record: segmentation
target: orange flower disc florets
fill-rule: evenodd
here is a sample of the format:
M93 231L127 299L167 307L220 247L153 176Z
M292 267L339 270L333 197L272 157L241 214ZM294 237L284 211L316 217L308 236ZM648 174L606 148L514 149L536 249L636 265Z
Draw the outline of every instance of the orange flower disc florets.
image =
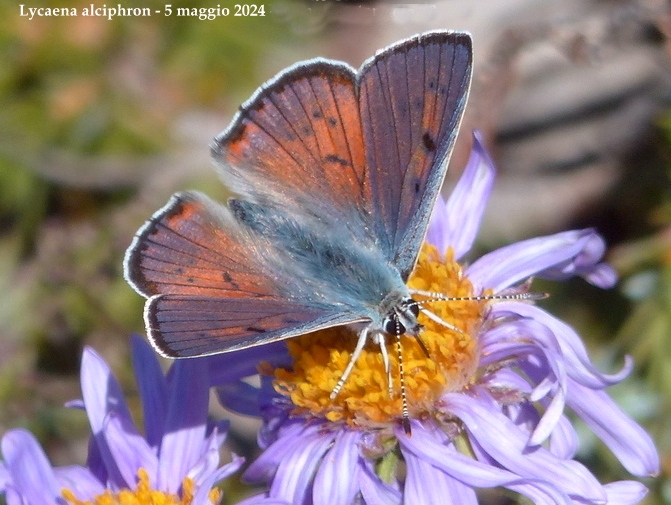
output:
M332 421L344 421L354 426L388 425L400 416L401 410L400 387L395 339L390 336L387 345L393 379L392 390L394 394L390 397L382 355L378 345L370 342L366 345L351 374L336 398L331 399L330 395L348 363L357 339L355 331L347 327L335 327L291 339L286 343L294 360L292 370L274 369L276 391L290 398L299 411ZM459 390L466 386L477 370L477 334L483 317L484 303L476 301L436 301L425 305L428 309L457 330L445 327L420 313L419 320L423 327L420 337L429 352L428 357L414 337L403 335L401 339L407 396L411 416L416 417L430 414L437 399L445 392ZM408 284L411 289L437 292L448 297L466 297L474 295L472 285L463 275L461 266L454 260L452 251L448 250L446 259L442 259L436 248L425 244Z

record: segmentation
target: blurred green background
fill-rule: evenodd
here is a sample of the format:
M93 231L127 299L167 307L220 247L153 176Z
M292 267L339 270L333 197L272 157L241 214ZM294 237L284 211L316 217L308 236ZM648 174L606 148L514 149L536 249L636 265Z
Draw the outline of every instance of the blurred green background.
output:
M176 191L195 187L218 199L226 195L208 158L208 144L258 85L292 62L320 55L345 60L356 67L380 47L416 32L434 28L469 29L476 47L475 79L468 114L448 184L457 176L469 146L470 127L481 128L502 173L480 240L483 251L512 240L578 226L597 226L610 243L609 257L623 278L617 288L605 293L579 281L542 286L552 294L548 308L580 329L595 362L605 371L617 370L625 353L635 357L635 373L610 394L655 437L663 460L663 476L648 482L651 492L645 503L671 503L671 189L669 182L671 144L669 16L661 2L565 0L547 8L539 0L417 2L409 3L265 0L263 17L222 17L212 20L158 15L167 2L123 3L124 7L151 7L151 17L21 17L19 4L0 3L0 290L0 433L22 425L37 434L55 465L84 462L89 427L82 413L61 408L65 401L79 397L78 370L83 345L90 345L104 355L137 404L128 357L129 334L142 331L142 300L122 279L122 257L137 228ZM605 481L628 478L616 460L586 432L582 459ZM238 453L252 446L255 424L239 418L234 423L234 448ZM89 7L90 0L43 1L27 7ZM172 7L227 7L235 2L180 2Z

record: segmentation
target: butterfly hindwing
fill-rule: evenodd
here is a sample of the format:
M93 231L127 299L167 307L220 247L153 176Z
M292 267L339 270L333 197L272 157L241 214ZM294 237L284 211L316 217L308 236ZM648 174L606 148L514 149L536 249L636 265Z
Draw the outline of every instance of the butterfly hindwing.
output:
M126 278L140 293L149 298L145 307L145 320L150 340L161 354L171 357L183 357L229 351L281 339L323 327L353 321L357 317L331 308L292 300L278 286L283 283L262 259L274 253L263 246L263 241L249 237L239 226L229 210L198 193L182 193L176 195L141 228L126 256Z
M253 298L245 299L204 297L185 295L167 294L154 296L148 300L145 311L145 320L150 341L161 354L167 357L193 357L237 350L277 341L331 326L354 322L354 317L342 312L335 312L285 299L269 298Z

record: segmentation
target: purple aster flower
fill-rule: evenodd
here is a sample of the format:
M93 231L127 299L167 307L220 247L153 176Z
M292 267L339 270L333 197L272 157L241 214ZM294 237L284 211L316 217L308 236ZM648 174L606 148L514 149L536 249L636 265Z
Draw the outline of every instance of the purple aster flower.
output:
M198 360L176 362L165 377L151 348L142 339L134 337L132 341L133 361L144 413L144 437L135 426L120 387L104 360L90 348L85 349L82 360L81 377L83 400L70 402L70 406L85 409L92 429L87 465L53 468L35 438L24 430L13 430L4 435L1 446L4 461L0 463L0 492L4 492L8 505L35 505L98 502L106 496L149 497L167 505L175 503L209 504L218 502L222 495L214 485L239 469L243 459L234 456L233 462L220 466L219 450L227 435L227 423L207 423L209 382L208 367Z
M478 503L477 488L504 488L538 503L631 504L639 502L648 490L637 480L601 484L586 467L574 459L578 446L577 435L566 413L569 409L591 428L633 476L654 476L659 470L658 454L649 436L608 397L604 389L626 378L632 366L628 358L621 372L611 375L600 373L590 361L581 340L573 329L527 299L441 302L431 303L431 309L447 326L424 317L421 337L429 356L412 337L401 337L412 432L408 437L399 423L400 398L389 393L383 362L377 346L364 350L346 384L334 400L329 397L352 352L357 335L347 328L333 328L286 341L292 360L290 368L279 345L215 357L226 385L219 390L222 403L245 413L260 413L265 421L258 441L264 452L243 474L247 481L267 484L269 490L243 503L298 503L303 504ZM576 230L528 240L496 250L466 266L459 263L472 247L495 177L495 168L476 134L471 159L448 201L437 203L425 245L409 284L414 289L443 293L449 297L470 297L482 294L518 293L527 289L531 276L559 280L578 275L600 288L612 287L617 277L611 267L600 262L605 249L603 240L594 230ZM251 386L237 379L251 370L261 351L267 361L261 389L251 392ZM395 352L389 348L389 359L396 367ZM398 392L399 378L394 376L392 388Z

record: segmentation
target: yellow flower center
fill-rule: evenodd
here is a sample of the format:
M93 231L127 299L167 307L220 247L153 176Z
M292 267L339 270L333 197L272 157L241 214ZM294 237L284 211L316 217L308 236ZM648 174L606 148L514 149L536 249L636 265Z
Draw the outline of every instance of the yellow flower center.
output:
M273 370L277 392L289 397L299 413L306 413L335 422L344 421L351 425L370 426L387 426L401 414L400 382L395 337L390 336L387 345L393 380L391 397L380 347L371 341L366 345L351 374L336 397L331 400L330 395L348 363L357 339L357 334L348 327L335 327L291 339L286 343L294 360L292 371L280 368ZM422 314L418 317L423 329L419 336L429 352L427 356L415 337L406 335L401 337L404 378L410 413L415 418L431 414L436 401L446 392L459 390L466 386L476 372L478 359L477 335L485 308L485 301L437 301L426 304L427 308L450 326L442 325ZM417 265L408 282L410 289L437 292L447 297L466 297L474 295L471 283L463 274L461 266L453 259L453 250L448 250L443 260L435 247L424 244Z
M62 495L65 500L72 505L191 505L194 497L195 484L192 479L187 477L183 480L181 495L174 494L152 489L149 480L149 476L145 468L139 468L138 473L138 481L135 489L123 489L114 493L109 490L91 500L79 500L71 490L66 488L62 490ZM221 500L222 494L219 489L215 488L209 492L209 500L213 505L217 505Z

